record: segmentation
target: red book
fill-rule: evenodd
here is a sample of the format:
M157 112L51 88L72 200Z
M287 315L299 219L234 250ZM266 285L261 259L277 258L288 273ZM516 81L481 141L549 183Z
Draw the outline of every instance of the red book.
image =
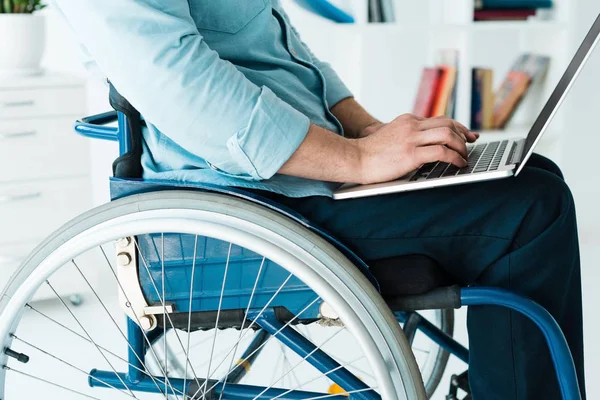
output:
M457 77L457 68L452 66L444 65L440 67L441 71L440 79L432 108L430 117L446 116L450 116L449 109L449 105L452 105L454 89L456 85Z
M475 10L474 17L475 21L484 21L507 20L525 20L529 17L536 15L536 9L487 9L485 10Z
M424 68L421 78L421 80L413 110L414 115L426 118L431 117L432 110L441 78L442 70L438 68Z

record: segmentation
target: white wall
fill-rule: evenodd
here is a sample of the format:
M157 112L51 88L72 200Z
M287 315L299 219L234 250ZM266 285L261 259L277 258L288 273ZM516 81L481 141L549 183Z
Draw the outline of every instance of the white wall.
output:
M598 115L600 111L600 49L597 48L581 75L566 103L568 133L569 140L564 143L563 156L563 168L574 195L578 212L582 250L584 305L584 319L586 354L586 368L588 399L600 399L600 382L597 378L600 374L600 314L598 310L600 303L600 270L598 266L600 262L600 180L593 165L597 159L600 146L600 126L598 126ZM576 5L573 9L572 18L573 29L572 41L573 51L578 46L591 25L600 12L600 3L596 0L576 0Z

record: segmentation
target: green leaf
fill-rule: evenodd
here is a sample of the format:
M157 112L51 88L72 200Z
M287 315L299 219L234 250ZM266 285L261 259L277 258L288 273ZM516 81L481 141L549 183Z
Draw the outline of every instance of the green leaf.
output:
M0 0L0 13L32 13L44 9L47 4L43 4L43 0Z

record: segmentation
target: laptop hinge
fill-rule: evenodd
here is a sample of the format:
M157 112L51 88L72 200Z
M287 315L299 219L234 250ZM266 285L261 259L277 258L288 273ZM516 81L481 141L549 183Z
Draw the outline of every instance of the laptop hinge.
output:
M522 159L522 154L524 149L525 143L525 139L520 139L522 140L515 141L511 147L511 151L509 155L508 164L512 165L513 164L517 165L518 164L519 164Z

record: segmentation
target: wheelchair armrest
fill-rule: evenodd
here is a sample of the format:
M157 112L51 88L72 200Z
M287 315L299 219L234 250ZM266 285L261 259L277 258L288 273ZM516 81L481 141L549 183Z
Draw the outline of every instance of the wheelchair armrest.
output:
M120 129L116 126L105 126L108 124L113 123L118 121L118 113L114 111L104 113L84 118L76 122L74 128L76 132L84 136L92 138L113 141L119 141L118 134Z
M423 294L402 296L391 298L385 298L386 302L392 311L415 311L441 309L458 309L462 307L461 298L461 288L459 285L437 288Z

